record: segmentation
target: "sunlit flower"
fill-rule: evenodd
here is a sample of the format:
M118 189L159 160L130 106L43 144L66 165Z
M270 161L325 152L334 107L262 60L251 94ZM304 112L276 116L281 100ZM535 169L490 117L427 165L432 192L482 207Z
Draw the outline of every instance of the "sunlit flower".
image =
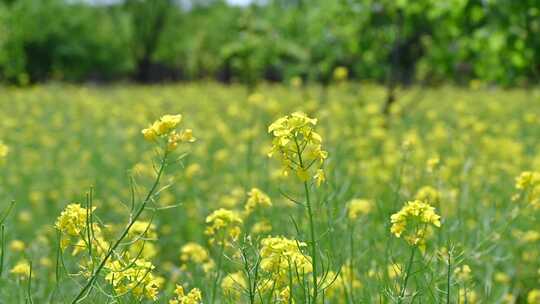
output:
M183 287L181 285L177 284L174 293L175 293L175 297L169 301L169 304L198 304L202 303L202 295L201 291L197 288L192 289L186 294Z
M239 272L231 273L224 277L221 283L221 287L225 295L238 299L247 287L247 283L243 273L240 270Z
M206 272L208 272L214 268L214 261L210 257L207 249L200 245L193 242L191 242L186 244L181 248L180 253L180 259L183 265L182 266L183 269L187 269L186 268L187 263L192 263L197 265L201 267Z
M30 264L26 261L19 261L19 262L15 264L15 265L10 271L10 273L21 277L28 278L30 275Z
M286 284L289 280L289 274L291 269L295 272L306 274L312 272L312 267L311 258L302 253L299 249L306 247L306 243L281 237L269 237L262 239L260 252L261 260L261 269L270 274L278 286L281 284Z
M282 171L284 175L288 175L291 171L295 173L300 180L307 181L311 175L315 178L316 183L320 185L325 179L322 167L324 160L328 157L328 153L322 149L322 137L314 131L314 127L317 123L317 119L309 118L306 114L299 112L279 118L268 127L268 132L274 136L271 150L268 156L278 155L282 165Z
M219 244L226 243L230 240L235 241L239 236L241 232L241 226L243 222L240 216L237 212L221 208L208 215L206 219L207 227L205 233L210 236L210 243L212 244L216 242Z
M0 143L0 159L5 158L7 155L9 151L9 149L7 145L5 145L1 140Z
M366 215L372 210L373 206L372 202L368 200L364 199L352 199L347 203L348 209L348 218L351 220L355 220L359 217L363 215Z
M61 213L56 222L55 227L63 233L65 233L71 236L80 236L81 231L87 228L87 221L88 213L95 211L95 206L91 211L87 211L87 209L82 207L78 203L74 203L68 205Z
M391 233L399 238L405 233L405 238L409 244L413 245L423 247L429 225L436 227L441 227L440 216L435 213L435 208L429 205L428 203L417 200L407 202L401 210L391 216Z
M270 197L259 189L257 188L252 188L248 193L248 197L247 201L245 205L245 211L248 215L249 214L254 211L257 206L264 207L271 207L272 203Z

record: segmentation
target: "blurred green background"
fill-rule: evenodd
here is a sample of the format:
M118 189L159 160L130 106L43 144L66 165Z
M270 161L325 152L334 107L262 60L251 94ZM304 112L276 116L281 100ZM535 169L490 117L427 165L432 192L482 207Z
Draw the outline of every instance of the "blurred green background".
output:
M260 80L287 81L296 76L303 80L328 84L336 67L347 67L349 78L383 82L436 84L449 81L459 84L467 84L472 80L505 86L537 83L540 77L540 0L505 1L501 0L414 0L268 0L264 1L244 0L226 1L220 0L0 0L0 81L20 85L51 80L82 82L105 82L123 80L146 82L210 79L226 82L237 81L253 86Z

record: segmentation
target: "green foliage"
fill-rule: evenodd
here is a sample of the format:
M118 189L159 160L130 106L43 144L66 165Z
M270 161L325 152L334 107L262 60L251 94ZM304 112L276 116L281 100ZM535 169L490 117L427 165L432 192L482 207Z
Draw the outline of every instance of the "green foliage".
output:
M3 77L7 79L22 82L43 80L51 78L55 79L78 80L94 76L108 78L120 75L131 69L130 56L126 53L127 47L126 43L130 33L124 15L120 12L108 12L103 9L97 9L81 4L67 4L59 0L34 1L30 0L20 0L14 2L11 6L2 8L3 31L7 34L2 42L0 61Z
M170 70L185 79L214 78L239 81L252 88L261 80L286 80L294 76L327 84L331 81L334 69L339 66L347 67L352 78L387 81L390 77L401 82L423 81L434 83L449 80L464 84L473 79L504 85L525 84L538 81L540 65L540 11L536 0L515 1L437 0L394 1L386 0L293 1L273 0L263 4L255 1L249 6L232 6L223 1L190 1L181 5L171 0L126 0L106 6L91 5L86 2L59 0L17 0L0 3L0 74L4 80L23 82L51 79L80 80L96 78L111 79L131 74L141 81L159 80L159 74Z

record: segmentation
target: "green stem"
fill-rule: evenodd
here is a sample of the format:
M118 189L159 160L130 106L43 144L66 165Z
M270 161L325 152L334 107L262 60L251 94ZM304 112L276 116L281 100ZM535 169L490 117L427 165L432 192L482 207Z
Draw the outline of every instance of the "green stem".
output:
M407 266L405 278L403 283L401 287L401 289L398 300L398 304L400 304L402 301L404 297L406 290L408 282L410 276L414 258L415 253L416 249L416 246L413 246L411 252L410 258Z
M217 269L216 270L216 275L213 284L211 296L211 303L215 303L215 297L217 289L217 284L219 280L222 264L222 259L224 251L225 243L225 237L223 237L222 243L220 247L220 251L218 259Z
M311 247L311 251L310 253L312 261L312 268L313 294L312 296L313 304L317 304L318 289L317 274L317 250L315 230L313 217L313 213L311 204L309 188L307 181L304 181L304 188L306 200L306 204L308 212L308 216L310 228ZM302 157L302 151L298 142L297 137L294 138L297 151L298 159L299 164L302 171L308 170L307 169L304 164Z
M350 296L352 303L355 303L354 290L353 284L354 282L354 275L353 277L354 271L354 227L355 222L351 222L350 225L350 265L349 263L350 271L350 276L349 280L350 288Z
M5 228L3 224L0 227L0 250L1 248L0 257L0 277L2 276L4 264L5 248Z
M450 304L450 292L451 274L451 259L450 252L448 252L448 256L447 279L447 296L446 303L449 304Z
M77 295L71 303L75 304L79 302L89 288L91 287L108 260L116 249L127 235L133 225L138 219L144 210L147 204L156 190L164 170L166 163L168 152L165 150L163 157L160 164L160 168L157 175L156 179L154 183L140 207L137 211L135 215L131 218L128 224L120 236L109 250L103 259L90 278Z
M314 224L312 208L310 200L309 188L307 182L304 182L304 187L306 199L306 203L308 211L308 215L310 227L311 245L312 243L311 250L312 265L313 271L312 270L313 289L313 303L316 304L316 301L318 293L317 270L317 253L316 238Z

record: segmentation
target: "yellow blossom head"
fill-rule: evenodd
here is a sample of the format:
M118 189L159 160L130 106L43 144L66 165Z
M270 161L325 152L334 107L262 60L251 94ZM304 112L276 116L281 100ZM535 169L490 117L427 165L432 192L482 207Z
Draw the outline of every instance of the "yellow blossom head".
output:
M222 242L228 243L231 239L233 241L237 240L241 232L241 226L243 222L240 216L237 212L221 208L216 210L207 216L206 220L207 226L205 233L211 237L210 242L211 244L217 241L218 244L222 244Z
M288 176L289 172L294 172L299 179L305 182L311 175L319 186L325 180L325 176L322 167L325 160L328 156L328 153L322 149L322 138L314 129L317 123L317 119L308 117L305 113L300 112L296 112L278 119L268 127L268 132L274 136L271 150L268 155L271 157L277 155L281 162L283 174Z
M408 243L414 246L420 246L421 249L424 245L429 225L437 227L441 227L440 216L436 214L434 207L423 201L416 200L407 202L401 210L391 216L391 233L400 238L403 234Z

